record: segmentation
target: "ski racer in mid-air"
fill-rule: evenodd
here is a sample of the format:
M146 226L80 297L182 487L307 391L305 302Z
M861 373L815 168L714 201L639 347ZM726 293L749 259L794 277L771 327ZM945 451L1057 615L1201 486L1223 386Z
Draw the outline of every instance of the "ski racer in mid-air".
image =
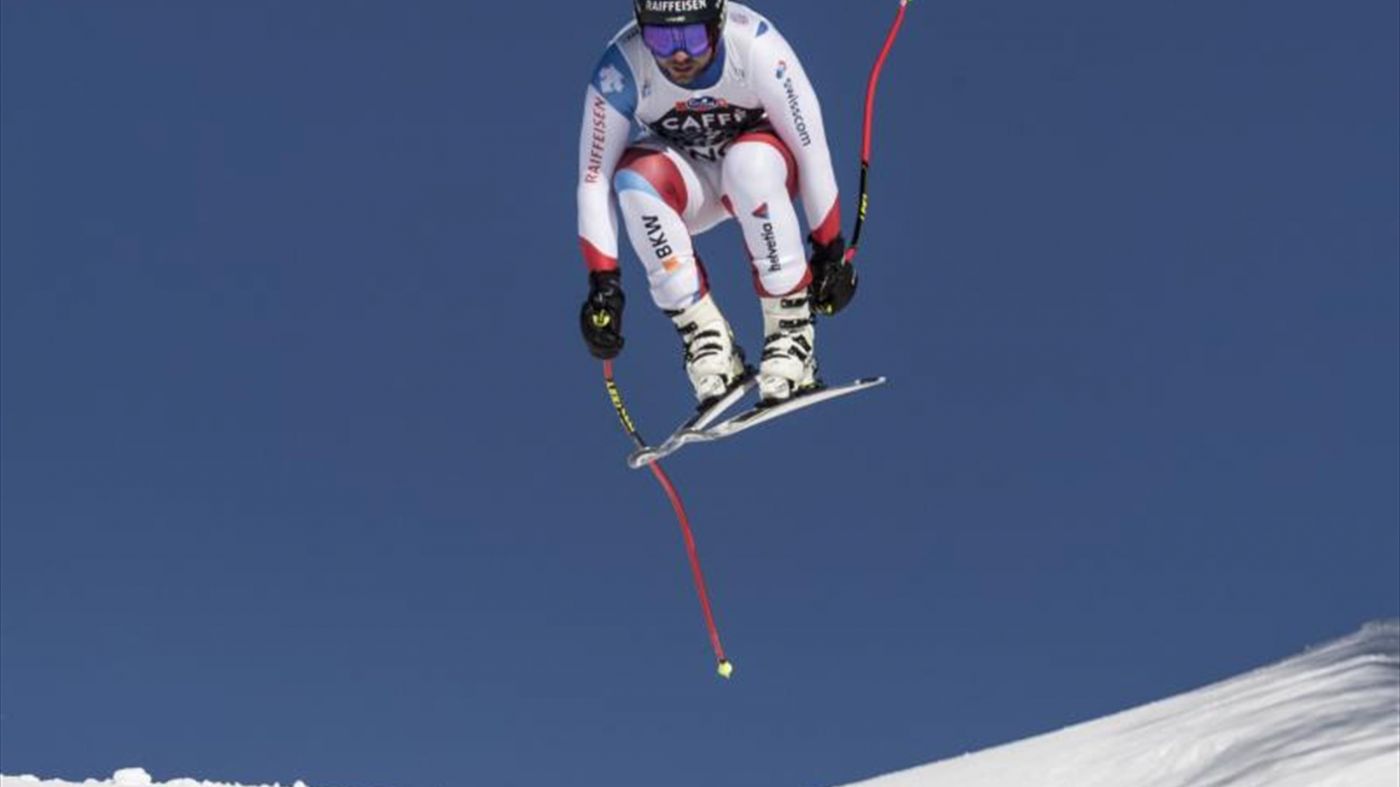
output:
M580 316L583 336L593 356L610 360L622 350L623 295L618 266L618 229L611 202L615 196L630 243L646 268L651 298L672 319L684 343L686 372L703 409L732 389L746 374L745 360L728 323L709 292L706 268L695 251L693 237L732 217L739 223L762 309L764 341L757 381L761 403L772 405L818 387L813 313L834 314L850 302L857 285L839 227L838 192L818 99L796 54L770 21L748 7L723 0L634 0L635 19L611 41L587 89L580 145L578 208L580 241L591 287ZM793 199L799 196L810 230L811 253L808 259Z

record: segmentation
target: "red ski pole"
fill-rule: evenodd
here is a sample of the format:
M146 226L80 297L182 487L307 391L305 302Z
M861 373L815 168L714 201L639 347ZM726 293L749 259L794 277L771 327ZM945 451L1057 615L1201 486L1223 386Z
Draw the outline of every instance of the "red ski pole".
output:
M733 673L733 664L726 658L715 621L704 576L700 565L697 548L687 513L678 492L658 461L651 461L649 467L670 501L680 523L694 581L712 646L717 662L717 673L728 679ZM604 378L610 399L625 430L638 448L644 448L646 444L627 410L613 375L612 360L603 361Z
M887 35L881 51L868 79L864 112L862 152L861 156L860 189L856 221L851 242L846 252L845 259L850 263L856 255L859 242L868 207L868 190L867 185L872 143L872 130L876 90L883 67L902 25L909 0L900 0L898 13Z

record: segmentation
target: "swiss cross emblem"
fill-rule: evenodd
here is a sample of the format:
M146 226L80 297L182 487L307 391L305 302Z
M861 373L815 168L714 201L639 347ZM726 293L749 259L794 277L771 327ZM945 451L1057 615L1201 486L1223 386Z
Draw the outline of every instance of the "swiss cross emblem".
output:
M605 94L615 93L621 91L625 86L625 79L621 72L614 66L608 65L599 72L599 83L601 91Z

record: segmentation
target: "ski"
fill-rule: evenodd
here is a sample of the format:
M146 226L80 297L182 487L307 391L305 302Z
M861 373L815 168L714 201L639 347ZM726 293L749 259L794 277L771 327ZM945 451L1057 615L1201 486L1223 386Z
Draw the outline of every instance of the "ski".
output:
M734 415L708 428L693 430L685 434L685 442L705 442L729 437L758 425L816 404L878 386L886 382L887 378L879 376L867 378L861 378L844 385L822 388L798 395L784 402L773 405L759 405Z
M661 444L654 446L643 446L632 452L627 459L628 466L633 469L639 469L678 450L687 440L685 436L692 433L701 432L757 386L757 373L752 367L748 367L744 377L732 387L728 392L708 406L699 410L690 418L683 423Z
M755 406L709 426L734 400L727 402L722 408L718 404L693 418L680 428L659 446L640 449L628 457L628 465L634 469L639 469L651 462L673 453L688 444L696 442L708 442L729 437L761 424L819 403L868 389L885 383L887 378L879 376L859 379L845 385L826 387L802 394L779 404L764 406ZM735 390L742 388L735 400L756 386L756 378L750 377ZM736 391L732 391L724 398L729 399Z

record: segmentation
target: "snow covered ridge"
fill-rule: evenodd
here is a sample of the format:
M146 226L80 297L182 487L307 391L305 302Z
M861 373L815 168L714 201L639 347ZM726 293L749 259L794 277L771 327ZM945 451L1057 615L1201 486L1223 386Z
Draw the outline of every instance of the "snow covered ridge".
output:
M1158 702L1040 736L862 782L859 787L1227 787L1400 787L1400 619L1369 623L1357 633L1282 662Z
M143 768L126 768L116 771L110 779L101 781L90 779L77 783L55 780L42 780L34 775L12 776L0 775L0 787L253 787L219 782L201 781L189 778L180 778L167 782L154 782L152 777ZM304 782L299 780L291 787L307 787ZM283 787L280 784L262 787Z

